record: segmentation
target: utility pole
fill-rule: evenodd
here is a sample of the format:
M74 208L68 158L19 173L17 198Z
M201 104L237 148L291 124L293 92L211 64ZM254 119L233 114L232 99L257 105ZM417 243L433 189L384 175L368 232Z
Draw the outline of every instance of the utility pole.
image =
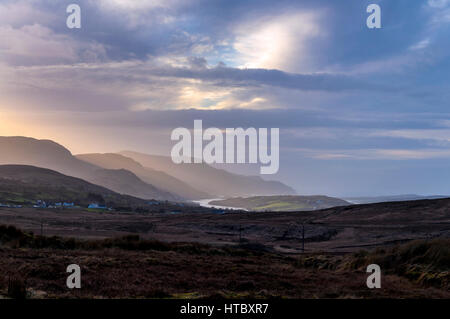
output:
M240 223L239 228L239 241L241 244L242 240L242 226Z
M302 223L302 250L303 254L305 250L304 246L305 242L305 232L304 223Z

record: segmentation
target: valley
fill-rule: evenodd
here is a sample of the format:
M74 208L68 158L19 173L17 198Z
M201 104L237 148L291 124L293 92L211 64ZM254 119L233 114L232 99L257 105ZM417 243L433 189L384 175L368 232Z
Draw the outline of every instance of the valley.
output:
M203 164L176 165L165 157L130 152L75 155L56 142L17 137L0 138L0 146L5 150L0 157L0 298L326 298L449 298L448 266L450 227L450 198L420 199L363 204L353 204L342 199L325 196L299 196L288 186L276 181L268 181L256 176L238 175ZM365 265L374 262L381 265L386 275L383 280L390 289L371 291L365 285ZM65 289L65 265L75 263L81 266L86 287L78 292ZM228 198L213 201L207 198Z
M26 165L49 169L71 177L76 177L97 185L104 187L121 194L147 199L178 201L200 200L207 198L216 198L235 195L256 194L264 195L277 194L296 194L292 188L280 182L264 180L258 176L249 176L233 174L224 170L214 168L204 163L179 165L173 163L170 157L164 157L132 152L128 152L100 154L79 154L75 156L65 147L51 140L41 140L25 137L0 137L0 165Z
M303 224L305 232L304 248L306 252L353 252L362 249L372 249L420 239L450 238L450 199L416 201L347 206L307 212L270 212L216 211L198 207L185 207L176 211L168 209L145 212L119 212L115 211L93 212L82 209L70 209L0 208L0 224L13 225L19 228L39 234L42 226L45 235L84 238L95 238L99 239L134 234L143 238L159 240L165 242L192 242L223 246L234 246L244 243L257 246L264 250L282 253L296 254L302 253L303 235Z

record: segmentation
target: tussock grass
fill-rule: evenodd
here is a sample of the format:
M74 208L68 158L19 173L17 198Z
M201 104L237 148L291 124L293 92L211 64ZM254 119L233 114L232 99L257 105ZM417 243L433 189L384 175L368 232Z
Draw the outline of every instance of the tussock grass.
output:
M450 238L441 238L443 239L423 240L417 240L401 245L386 249L378 249L372 252L358 252L346 261L345 268L354 269L361 269L369 264L378 264L385 273L400 275L421 284L450 289Z

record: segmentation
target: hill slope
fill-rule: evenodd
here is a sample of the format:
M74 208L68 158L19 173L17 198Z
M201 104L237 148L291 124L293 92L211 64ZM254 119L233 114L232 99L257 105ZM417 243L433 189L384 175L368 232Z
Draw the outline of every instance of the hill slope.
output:
M114 190L120 193L139 197L140 193L135 191L139 187L131 184L138 178L128 176L128 182L120 183L117 182L117 172L113 171L106 171L96 172L101 168L81 160L73 156L70 151L59 144L49 140L40 140L24 137L0 137L0 165L9 164L29 165L53 170L69 176L77 177L93 183L99 183L100 186L109 187L115 184ZM166 191L162 191L153 185L148 185L143 188L148 190L153 189L150 193L147 192L143 193L153 198L161 200L174 200L176 197ZM142 181L140 181L138 186L142 186Z
M146 183L130 171L123 169L100 169L95 171L91 178L89 180L95 184L104 186L113 191L145 199L160 199L162 198L173 201L182 200L182 198L163 191L151 185Z
M170 157L151 155L128 151L124 151L119 154L132 158L146 167L150 167L157 170L170 173L173 176L187 183L196 189L210 194L214 197L248 196L255 195L294 195L296 191L281 182L264 180L258 176L247 176L230 173L230 172L212 167L206 164L174 164Z
M198 191L184 182L164 172L158 171L151 168L145 167L133 159L123 156L124 155L110 153L104 154L96 154L84 154L76 155L77 158L88 163L107 169L125 169L135 174L145 182L154 185L158 185L159 189L175 194L182 198L189 199L195 199L210 198L211 196L204 192Z
M408 194L404 195L383 196L367 197L355 197L343 198L351 203L358 204L364 204L375 203L388 202L405 201L409 201L429 199L441 199L450 197L450 196L435 195L427 196L418 195L412 194Z
M145 201L131 196L121 195L103 187L89 183L81 179L69 176L47 169L32 166L18 165L0 165L0 202L7 202L19 204L31 204L38 200L43 200L47 202L73 202L79 205L87 206L90 203L95 202L104 203L111 206L127 206L142 205Z
M66 175L84 178L88 177L97 167L88 163L79 160L71 155L69 150L58 144L50 140L38 140L33 138L21 137L0 137L0 165L10 164L27 165L51 169Z
M244 198L242 197L211 201L209 204L223 206L239 208L244 208L251 211L306 211L323 209L332 207L349 205L349 203L340 199L326 196L322 196L259 196Z

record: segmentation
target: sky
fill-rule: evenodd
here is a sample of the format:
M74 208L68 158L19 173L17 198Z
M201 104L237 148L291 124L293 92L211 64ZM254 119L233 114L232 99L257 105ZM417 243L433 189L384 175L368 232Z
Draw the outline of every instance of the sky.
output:
M223 0L1 0L0 8L0 135L51 139L65 146L74 153L132 150L169 156L171 147L170 132L177 127L193 128L194 119L203 119L203 127L231 127L280 128L280 168L278 174L262 177L282 181L295 188L299 194L323 194L335 196L354 196L408 194L450 194L450 18L450 0L307 0L301 1ZM366 7L373 3L381 6L382 29L368 29ZM66 8L73 2L81 7L81 29L68 29ZM243 173L258 173L254 166L231 165L228 169Z

